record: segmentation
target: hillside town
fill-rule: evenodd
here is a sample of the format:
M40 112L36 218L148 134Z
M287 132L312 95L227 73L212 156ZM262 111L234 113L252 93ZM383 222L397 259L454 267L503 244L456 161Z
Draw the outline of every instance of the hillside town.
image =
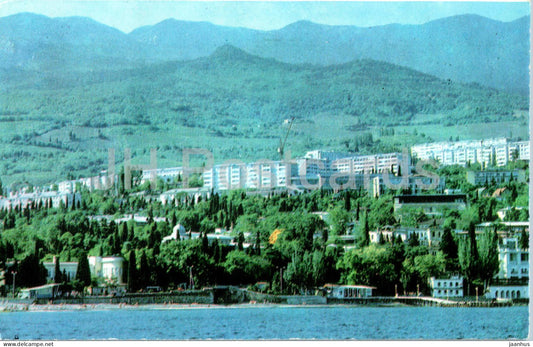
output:
M271 294L316 294L338 300L378 296L421 296L452 300L471 298L493 302L517 302L529 298L529 213L528 209L529 141L511 142L504 138L482 140L418 144L403 152L362 155L320 150L309 151L302 157L246 163L235 161L195 168L181 167L159 168L149 165L123 168L123 172L60 182L44 187L27 186L15 191L4 186L0 204L0 292L3 296L30 299L85 295L92 296L121 295L125 293L198 289L202 286L236 285ZM32 218L48 218L53 215L59 218L31 239L21 235L25 245L34 244L34 253L25 252L11 237L33 224ZM401 252L400 264L381 275L383 268L373 269L366 261L385 267L387 261L378 260L386 250L391 258ZM264 226L260 224L271 218L265 211L275 205L275 214L288 216ZM41 281L29 281L24 271L43 272ZM124 188L128 170L131 177L131 189ZM181 252L196 252L197 245L201 253L185 256ZM30 256L37 263L40 270L31 267ZM174 276L175 280L163 280L164 273ZM205 213L205 218L199 220L198 213ZM92 240L87 233L96 233ZM305 279L308 271L313 278Z

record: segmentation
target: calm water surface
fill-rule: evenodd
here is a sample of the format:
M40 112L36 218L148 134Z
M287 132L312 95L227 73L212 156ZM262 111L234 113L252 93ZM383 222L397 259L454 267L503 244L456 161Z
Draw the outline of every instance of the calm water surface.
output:
M528 334L528 307L484 308L391 307L348 307L344 306L306 307L294 307L275 306L271 307L243 307L164 309L117 309L96 311L22 312L0 313L0 333L4 339L12 339L16 334L22 340L44 339L49 340L101 340L105 339L136 340L229 339L233 340L262 339L355 339L359 340L446 339L526 339Z

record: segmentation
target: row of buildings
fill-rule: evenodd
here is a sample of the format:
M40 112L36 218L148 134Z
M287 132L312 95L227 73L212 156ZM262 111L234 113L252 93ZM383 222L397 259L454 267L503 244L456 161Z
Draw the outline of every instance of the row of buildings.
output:
M45 191L44 191L37 190L32 192L18 192L9 194L7 197L0 197L0 209L10 210L18 207L21 209L30 208L33 206L42 206L58 208L62 205L65 207L76 205L81 203L81 194L78 192Z
M444 184L443 179L430 175L426 172L416 172L416 167L412 164L421 161L435 161L442 165L458 165L465 166L476 163L482 164L484 168L490 166L503 166L514 160L529 160L529 141L511 142L504 138L495 139L430 143L415 145L411 147L410 151L364 155L331 151L315 150L307 152L302 158L276 161L265 160L248 163L234 160L210 167L203 168L202 176L204 188L223 191L234 189L263 189L286 188L313 190L321 187L337 189L362 187L378 195L386 185L414 190L429 185L433 188L442 188ZM513 179L525 180L525 171L502 172L494 170L482 173L471 172L466 179L474 185ZM185 174L182 167L143 170L142 181L147 181L156 177L170 183Z
M493 138L495 139L459 141L455 142L448 141L444 142L428 143L415 145L411 147L411 155L415 158L422 160L434 159L443 165L459 165L464 166L471 164L478 163L485 166L504 166L511 161L517 160L525 160L529 161L530 155L530 145L529 141L523 141L513 142L509 141L505 138Z
M204 188L219 191L235 189L265 189L286 188L310 190L320 188L344 189L349 188L363 188L378 196L386 186L415 190L429 185L433 188L442 189L444 185L443 178L432 176L426 172L418 172L413 162L435 160L442 165L456 165L467 166L478 162L484 166L503 166L514 160L529 160L530 154L529 141L512 142L503 137L494 139L429 143L411 146L410 151L362 155L332 151L317 150L309 151L301 158L274 161L265 160L248 163L235 160L200 169ZM116 173L103 171L97 176L59 182L44 189L49 195L72 194L84 187L92 191L112 188L117 179ZM141 183L159 178L165 182L175 182L189 174L191 170L186 170L182 167L155 168L155 158L153 166L142 170ZM503 172L502 171L485 171L479 172L472 171L467 177L467 181L475 185L512 179L525 180L525 173L521 171ZM0 207L8 205L13 206L13 202L0 201ZM25 192L12 193L19 196L19 200L25 200L20 195Z

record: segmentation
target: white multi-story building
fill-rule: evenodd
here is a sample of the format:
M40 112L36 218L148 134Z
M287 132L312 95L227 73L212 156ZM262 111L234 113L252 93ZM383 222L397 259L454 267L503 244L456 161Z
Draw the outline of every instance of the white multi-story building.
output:
M462 141L454 142L443 142L419 144L411 147L411 155L421 160L428 160L432 159L437 161L444 165L460 165L465 166L468 164L479 163L486 166L490 165L503 166L510 161L514 160L514 156L522 160L529 160L529 141L515 142L508 142L506 138L494 138L496 139Z
M161 179L165 182L172 182L177 180L181 177L183 177L183 167L170 167L172 168L149 169L142 171L142 175L141 182L142 183L155 179Z
M401 153L384 153L386 154L381 154L358 156L354 156L342 158L335 160L331 163L331 167L332 171L337 172L359 174L368 174L389 172L398 173L403 158Z
M204 171L202 175L204 184L204 188L219 190L244 189L270 189L278 187L286 187L297 182L297 178L299 171L299 167L296 162L264 161L265 162L243 163L232 163L216 165L213 167Z
M525 298L529 298L529 250L520 248L519 241L517 237L504 237L499 247L499 255L500 267L493 284L490 285L485 296L489 298L509 300Z
M504 238L501 245L499 245L499 252L500 268L496 277L499 279L529 279L529 250L520 248L518 238Z

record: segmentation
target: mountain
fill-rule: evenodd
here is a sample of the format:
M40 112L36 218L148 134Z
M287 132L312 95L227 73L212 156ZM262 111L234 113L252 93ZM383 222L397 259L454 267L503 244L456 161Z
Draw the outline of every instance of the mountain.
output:
M251 53L288 62L323 64L341 63L364 58L388 62L404 66L442 78L463 82L474 82L487 86L516 92L527 93L529 82L529 16L509 23L504 23L473 15L464 15L437 20L421 25L400 25L396 24L366 28L340 26L334 27L301 22L290 25L280 30L265 33L265 39L260 43L246 49Z
M136 29L129 34L129 37L145 45L154 59L169 61L170 60L187 60L210 55L219 47L228 44L237 46L239 42L245 46L259 39L261 32L249 29L224 27L205 22L194 22L180 21L173 19L169 19L152 26L147 26Z
M388 62L407 67L445 79L469 83L473 82L500 89L526 94L529 89L529 17L525 17L506 23L475 15L461 15L437 20L420 25L403 25L395 24L365 28L353 26L336 26L322 25L306 21L296 22L278 30L264 32L240 28L219 27L208 23L191 23L168 20L154 26L141 28L129 34L138 42L151 44L157 53L157 58L165 60L184 60L208 55L221 45L230 44L257 56L266 57L289 63L304 63L327 65L343 63L358 59L369 59Z
M211 55L218 47L229 44L257 56L275 59L286 63L328 65L343 63L359 59L371 59L408 67L440 78L469 83L475 83L499 89L527 94L529 83L529 16L505 23L474 15L463 15L440 19L420 25L403 25L395 24L364 28L353 26L331 26L302 21L291 24L279 30L265 31L219 26L205 22L189 22L169 19L155 25L142 27L126 34L89 19L77 17L53 18L27 13L0 18L0 71L16 67L42 71L59 69L80 71L107 70L136 67L140 64L178 60L188 60Z
M17 68L26 70L43 71L68 70L89 71L93 69L112 68L120 68L125 64L140 63L144 61L144 46L118 30L107 26L85 17L49 18L45 16L28 13L22 13L6 17L0 18L0 54L1 68L6 69Z

